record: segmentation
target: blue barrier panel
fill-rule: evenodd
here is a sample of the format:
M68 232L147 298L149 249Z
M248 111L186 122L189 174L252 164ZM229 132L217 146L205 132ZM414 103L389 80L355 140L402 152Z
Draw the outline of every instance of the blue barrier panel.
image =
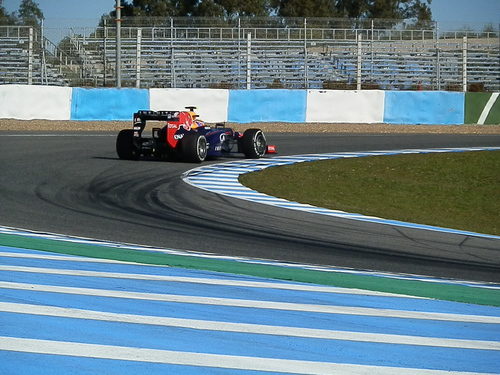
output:
M384 123L401 124L442 124L446 125L455 124L464 124L464 109L465 97L464 93L454 92L434 92L394 91L385 91Z
M71 110L71 120L132 120L132 114L138 110L147 110L150 108L149 103L149 90L143 89L133 89L127 88L119 89L113 88L95 89L73 88Z
M306 114L307 90L302 90L260 89L262 90L230 90L229 95L228 121L240 123L259 122L305 122Z

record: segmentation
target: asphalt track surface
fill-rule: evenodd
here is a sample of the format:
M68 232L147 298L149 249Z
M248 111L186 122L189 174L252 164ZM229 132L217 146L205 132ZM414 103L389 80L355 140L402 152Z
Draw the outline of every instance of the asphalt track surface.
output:
M500 282L500 244L498 240L355 221L277 208L222 196L191 187L180 179L181 174L197 165L177 162L143 161L124 161L117 158L115 151L115 134L63 133L4 133L0 134L0 225L114 241L171 248L312 264L317 264L485 281ZM385 150L414 148L500 146L500 135L449 135L387 134L381 135L309 134L282 134L268 134L269 143L278 144L280 155L331 152ZM220 159L216 163L233 159Z

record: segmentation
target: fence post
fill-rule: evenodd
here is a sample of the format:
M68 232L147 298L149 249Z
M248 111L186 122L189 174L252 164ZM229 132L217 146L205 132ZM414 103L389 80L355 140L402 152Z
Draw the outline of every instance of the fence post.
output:
M304 81L305 89L308 89L308 62L307 43L307 18L304 18Z
M371 60L370 67L370 79L371 83L374 83L374 46L373 48L374 40L374 21L372 18L371 23L371 31L370 50L370 56Z
M33 83L33 27L29 27L29 34L28 55L28 85L32 85Z
M436 90L439 91L441 90L441 85L440 64L440 59L439 38L439 25L436 21L435 28L435 40L436 60Z
M357 36L357 90L361 90L362 68L362 35L360 32Z
M251 89L251 33L250 31L247 35L247 59L246 78L246 89Z
M175 64L174 43L174 32L175 32L172 18L170 18L170 26L171 46L171 60L170 58L171 64L171 88L175 88L176 87L175 76Z
M107 64L107 20L108 19L104 18L103 33L103 87L106 87Z
M48 84L47 72L46 59L45 49L46 51L46 43L44 33L44 22L42 18L40 28L40 42L42 58L41 65L41 82L44 86Z
M116 0L116 87L121 89L121 20L121 0Z
M237 87L239 90L242 86L241 85L241 60L242 56L241 51L241 20L239 16L238 19L238 77L237 82L238 82Z
M140 88L141 74L141 49L142 29L138 27L137 32L136 53L136 88Z
M467 91L467 53L468 45L467 36L463 36L463 48L462 55L463 53L462 70L462 91L465 92Z

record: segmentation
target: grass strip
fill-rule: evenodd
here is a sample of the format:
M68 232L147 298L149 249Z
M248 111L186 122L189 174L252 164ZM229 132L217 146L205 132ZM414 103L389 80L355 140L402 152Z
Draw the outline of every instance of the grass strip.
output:
M297 202L310 204L321 207L403 221L491 234L500 235L500 151L476 151L472 152L415 154L350 158L300 163L294 165L274 167L240 176L241 183L259 192Z
M209 259L192 256L173 255L152 251L144 251L85 244L49 239L34 238L10 234L0 234L0 245L5 246L96 258L100 258L155 265L159 265L237 274L292 281L340 287L352 288L416 296L459 302L495 306L500 306L500 291L491 289L449 284L410 280L400 280L377 276L371 276L283 267L270 265L252 264L237 261Z

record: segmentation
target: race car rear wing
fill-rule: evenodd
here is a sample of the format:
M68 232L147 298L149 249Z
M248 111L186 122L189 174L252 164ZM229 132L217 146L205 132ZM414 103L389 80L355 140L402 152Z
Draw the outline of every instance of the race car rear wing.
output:
M134 113L133 117L135 122L151 120L162 121L178 121L179 111L163 111L139 110L138 112Z
M179 111L160 111L142 110L137 111L133 116L133 121L134 137L141 137L141 135L146 126L146 121L151 120L155 121L159 121L174 122L179 121Z

